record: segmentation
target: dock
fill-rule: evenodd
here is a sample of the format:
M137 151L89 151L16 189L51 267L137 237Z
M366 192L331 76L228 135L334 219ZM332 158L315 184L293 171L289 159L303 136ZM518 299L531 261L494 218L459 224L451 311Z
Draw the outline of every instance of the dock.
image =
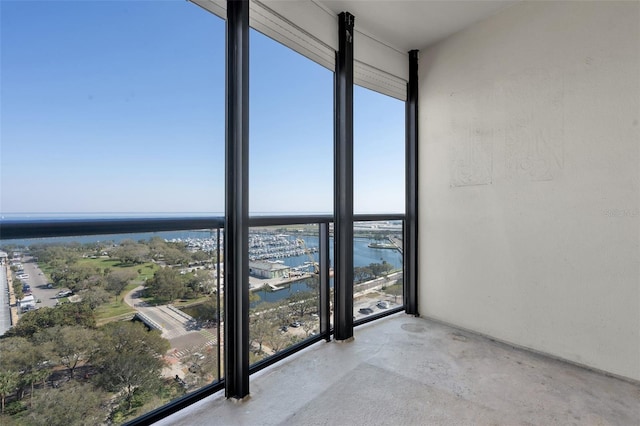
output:
M249 276L249 291L255 291L259 290L265 287L267 287L274 291L282 290L287 285L294 282L309 278L314 275L310 273L303 273L303 274L287 277L289 278L274 278L268 279Z
M265 285L269 286L272 290L276 291L278 290L282 290L283 288L284 287L279 287L274 284L273 284L269 282L265 283Z

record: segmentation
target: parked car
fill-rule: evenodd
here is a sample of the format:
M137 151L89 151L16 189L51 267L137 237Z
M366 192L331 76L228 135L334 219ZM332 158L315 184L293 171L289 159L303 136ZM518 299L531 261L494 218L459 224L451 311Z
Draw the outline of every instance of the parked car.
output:
M70 290L64 290L57 293L57 297L61 298L66 297L67 297L73 294L74 293Z
M379 301L376 306L381 309L388 309L389 307L389 303L386 301Z
M290 324L291 327L297 328L301 326L301 323L299 321L295 321Z
M361 308L360 307L359 312L363 314L368 315L372 313L373 313L373 309L369 308Z

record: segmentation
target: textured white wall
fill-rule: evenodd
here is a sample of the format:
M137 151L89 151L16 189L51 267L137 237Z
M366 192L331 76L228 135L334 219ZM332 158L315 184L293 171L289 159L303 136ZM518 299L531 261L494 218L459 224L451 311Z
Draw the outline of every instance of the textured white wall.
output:
M419 300L421 314L622 376L640 380L640 7L638 2L522 2L420 53L420 181Z

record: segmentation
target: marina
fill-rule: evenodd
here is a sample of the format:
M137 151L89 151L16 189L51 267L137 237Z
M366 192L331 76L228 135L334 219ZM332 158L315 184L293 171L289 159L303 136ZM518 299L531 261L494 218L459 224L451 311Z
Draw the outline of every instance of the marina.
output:
M249 259L251 263L266 262L281 270L281 276L255 276L250 273L249 282L250 290L260 296L261 301L274 301L288 297L295 292L312 290L319 268L319 239L317 233L311 235L298 229L284 229L252 228L249 234ZM60 244L73 243L90 244L99 241L108 241L116 245L125 240L143 241L158 237L168 242L182 244L192 252L201 251L210 254L213 260L218 247L222 252L224 245L224 230L176 231L153 233L121 234L93 236L65 237L29 240L7 240L2 243L27 247L33 244ZM402 246L402 226L398 225L364 223L357 226L354 241L354 267L367 267L372 264L387 263L396 271L401 270L403 265ZM333 235L329 236L329 253L330 285L333 285L332 271L333 263Z

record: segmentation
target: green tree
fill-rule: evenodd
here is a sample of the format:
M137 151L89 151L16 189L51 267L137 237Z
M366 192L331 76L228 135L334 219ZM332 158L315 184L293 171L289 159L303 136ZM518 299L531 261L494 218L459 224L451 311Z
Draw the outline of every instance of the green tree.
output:
M150 249L152 257L156 260L160 260L162 256L167 245L166 241L160 237L156 236L151 238L147 244Z
M354 267L354 280L357 282L362 282L366 280L369 276L368 268L360 267Z
M1 409L0 413L4 414L5 408L5 404L6 398L16 392L19 381L19 373L14 371L0 371L0 389Z
M375 278L379 277L382 273L384 269L382 264L378 263L372 263L367 267L370 269L373 276Z
M31 387L30 398L30 405L33 406L34 388L35 383L40 383L44 389L46 379L50 377L51 373L51 368L44 364L40 364L37 368L32 370L26 375L25 380L29 383Z
M384 260L382 262L382 275L384 275L386 279L387 277L387 276L392 269L393 271L393 265L392 265Z
M276 353L282 350L293 343L292 337L288 333L283 333L277 329L272 329L272 331L267 335L265 340L265 344L271 348L274 353Z
M186 289L184 276L180 275L176 270L168 267L164 267L156 271L153 277L148 282L145 290L146 294L163 302L170 302L184 295Z
M30 337L34 334L44 329L57 326L72 325L77 325L85 327L94 328L96 323L95 316L89 304L84 302L78 303L68 303L54 307L46 307L26 313L22 316L19 322L5 333L6 336L15 336Z
M209 297L202 303L192 307L193 311L192 316L200 321L217 322L218 318L218 307L217 296L213 296Z
M200 250L198 250L191 253L191 260L196 263L201 264L207 263L208 262L210 263L214 261L214 255L213 257L210 253Z
M214 275L212 271L203 268L196 270L191 274L188 275L187 282L187 286L191 288L195 293L200 293L211 294L216 287L216 283Z
M93 310L105 303L108 302L111 296L107 291L100 287L96 287L83 290L80 294L83 303L85 303Z
M399 278L393 285L386 287L385 292L390 295L394 296L394 303L397 303L398 296L401 296L403 293L403 279Z
M81 252L78 247L67 244L41 244L39 245L34 245L30 247L31 254L41 262L51 264L53 263L58 264L64 264L69 265L74 263L81 258Z
M163 255L164 260L167 265L186 265L190 261L191 255L187 252L182 250L174 245L167 245L164 250Z
M289 324L290 320L290 316L289 299L283 299L268 306L265 302L259 306L266 308L265 309L269 306L273 306L271 313L278 328Z
M58 265L51 273L52 281L59 287L67 287L75 292L85 289L101 285L103 281L102 270L94 265L85 263L75 263L70 265Z
M63 327L56 327L44 330L33 338L38 341L51 343L52 352L58 362L68 370L70 380L74 378L74 372L79 365L89 363L98 350L98 341L100 336L98 331L78 326L65 326Z
M122 322L108 324L102 328L103 337L100 341L98 356L95 364L99 369L100 373L96 382L104 389L111 392L121 392L127 409L131 409L134 396L144 394L145 390L156 389L161 385L161 371L164 365L162 357L170 347L169 342L161 337L158 331L149 331L140 323Z
M33 384L35 380L31 372L43 368L48 355L44 346L37 345L22 337L9 337L0 340L0 371L17 373L18 381L16 385L18 399L22 399L25 390L28 386Z
M127 269L118 269L111 271L106 277L106 290L112 293L117 297L121 294L130 282L137 278L138 274L135 270L126 268Z
M24 298L23 285L23 284L20 280L16 279L17 280L13 280L12 285L14 292L14 294L17 300L20 300Z
M59 388L45 390L34 397L34 403L31 411L27 417L27 423L32 425L55 426L84 425L89 426L106 423L108 413L105 408L107 397L104 393L89 383L69 382Z
M258 353L262 353L263 349L263 344L268 337L272 330L275 328L270 319L270 317L267 312L257 315L253 315L250 320L250 326L249 330L250 334L250 344L252 342L258 345Z
M317 311L318 305L318 296L316 293L306 292L297 292L287 298L289 305L290 311L295 318L302 319L307 314Z
M151 257L151 250L148 245L135 242L131 240L123 240L118 247L115 248L110 251L110 256L119 259L123 265L131 265L140 264L149 261Z

